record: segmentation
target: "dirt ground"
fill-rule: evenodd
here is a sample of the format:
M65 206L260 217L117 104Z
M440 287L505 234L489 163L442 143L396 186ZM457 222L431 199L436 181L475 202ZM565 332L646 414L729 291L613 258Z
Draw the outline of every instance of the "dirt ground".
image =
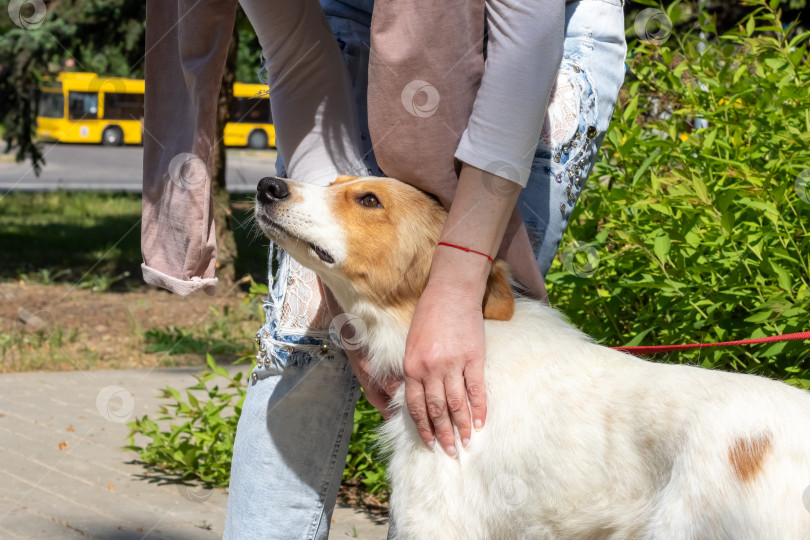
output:
M60 284L47 285L14 281L0 284L0 372L40 370L65 370L190 365L205 362L204 352L173 354L186 347L175 347L172 351L145 352L149 342L143 333L151 329L165 329L175 326L195 338L184 341L193 341L202 349L211 338L231 344L231 349L243 347L248 355L253 347L252 336L261 324L257 301L248 306L245 295L213 297L201 293L184 298L153 287L143 286L132 292L94 292ZM232 352L217 357L218 361L235 360L240 355ZM164 349L172 349L173 344L170 340Z

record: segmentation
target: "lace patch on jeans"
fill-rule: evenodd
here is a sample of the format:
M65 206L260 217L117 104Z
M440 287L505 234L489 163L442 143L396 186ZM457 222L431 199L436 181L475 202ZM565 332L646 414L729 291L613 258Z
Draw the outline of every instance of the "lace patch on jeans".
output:
M550 148L556 148L573 136L579 124L580 104L580 91L573 82L567 72L560 70L552 88L545 118L540 138L540 144Z
M279 324L279 330L281 334L303 334L309 331L322 332L328 332L330 323L329 310L321 286L315 273L297 263L294 259L290 258L286 290L280 311Z

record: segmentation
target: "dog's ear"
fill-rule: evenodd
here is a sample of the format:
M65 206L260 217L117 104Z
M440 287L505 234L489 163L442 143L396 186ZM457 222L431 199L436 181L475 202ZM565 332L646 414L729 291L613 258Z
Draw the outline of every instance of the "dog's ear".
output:
M485 293L483 301L483 314L485 319L501 320L503 321L510 320L514 314L515 304L514 298L509 281L509 273L507 263L499 259L493 263L488 279Z

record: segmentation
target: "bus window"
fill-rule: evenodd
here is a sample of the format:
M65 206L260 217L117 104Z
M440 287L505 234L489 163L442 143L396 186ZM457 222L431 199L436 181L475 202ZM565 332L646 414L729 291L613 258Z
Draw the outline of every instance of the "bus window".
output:
M133 93L104 93L104 118L108 119L131 120L142 120L144 116L144 95Z
M38 115L47 118L64 118L64 98L61 93L47 92L42 92L40 95Z
M94 92L82 92L70 91L68 95L68 106L69 118L78 120L85 119L96 119L98 112L98 93Z
M231 102L229 114L229 122L236 123L272 123L272 118L270 108L270 102L269 98L256 98L234 97Z

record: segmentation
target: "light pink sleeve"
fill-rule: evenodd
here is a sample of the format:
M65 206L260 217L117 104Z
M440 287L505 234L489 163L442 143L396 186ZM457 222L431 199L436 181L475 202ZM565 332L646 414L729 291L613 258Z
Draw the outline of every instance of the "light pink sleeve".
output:
M145 94L143 190L141 234L144 281L184 296L200 290L212 295L216 289L216 243L212 208L211 175L214 154L217 100L237 7L237 0L200 0L196 2L184 0L147 0L145 72L146 87Z

